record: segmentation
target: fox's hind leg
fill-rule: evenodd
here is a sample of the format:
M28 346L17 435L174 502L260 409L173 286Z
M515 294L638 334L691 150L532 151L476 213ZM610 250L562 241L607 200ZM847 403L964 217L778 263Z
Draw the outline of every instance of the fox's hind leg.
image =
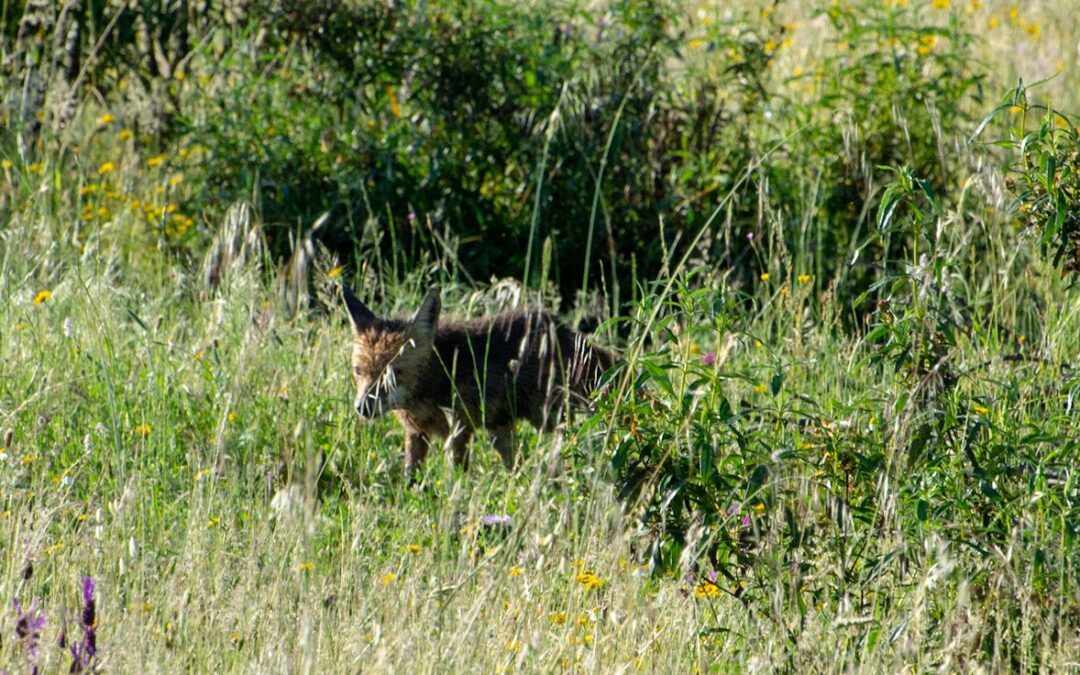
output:
M511 424L494 427L489 430L489 435L492 443L502 459L504 464L508 470L513 470L516 459L516 445L514 435L514 427L512 423Z
M415 479L415 474L424 461L427 455L429 447L429 442L428 438L425 434L415 431L407 431L405 441L405 459L406 461L405 472L411 483Z
M472 430L467 426L459 422L455 422L454 427L451 429L447 440L451 450L451 455L454 463L464 471L468 471L469 459L469 441L472 435Z

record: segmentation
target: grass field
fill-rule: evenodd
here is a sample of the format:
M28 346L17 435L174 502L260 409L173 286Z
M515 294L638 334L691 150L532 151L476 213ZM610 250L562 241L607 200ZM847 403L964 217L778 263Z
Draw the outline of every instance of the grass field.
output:
M1048 103L1067 114L1080 110L1080 19L1069 2L910 1L922 14L971 31L970 59L987 75L969 120L928 119L957 126L930 150L961 167L930 197L920 183L874 175L859 229L823 254L833 226L817 197L831 173L798 184L807 202L791 202L778 185L798 172L784 161L857 146L856 102L818 99L812 65L836 46L825 4L747 2L737 8L783 26L785 39L759 45L772 59L767 84L807 115L787 127L772 117L746 136L761 141L744 176L712 190L700 243L671 251L655 275L635 277L615 308L600 273L575 299L548 281L477 280L462 260L478 243L439 232L412 258L388 246L393 217L370 216L349 259L313 243L304 255L280 254L283 236L248 193L223 194L220 156L228 138L158 133L152 102L127 90L79 94L69 123L21 149L18 107L5 98L0 201L0 667L7 672L636 672L1067 672L1080 669L1080 478L1077 474L1080 302L1061 261L1040 251L1038 216L1048 207L1007 190L1004 178L1046 175L1046 164L1017 174L1017 143L995 150L987 142L1037 129ZM418 488L403 478L402 434L393 420L360 421L352 407L351 331L338 288L350 282L381 313L407 315L436 282L447 314L482 316L526 302L557 307L568 323L610 312L594 338L626 356L592 411L580 411L558 437L521 428L524 462L509 474L487 442L475 442L467 474L433 450ZM189 129L209 130L218 110L200 103L205 92L258 89L274 68L301 69L301 50L262 63L254 84L235 79L260 39L254 28L209 25L200 45L233 34L220 72L210 51L184 61L191 74L167 79ZM686 44L683 61L664 63L667 71L708 72L726 48L704 47L729 19L722 4L685 3L668 31ZM709 233L724 231L751 242L737 269L706 252ZM1052 77L995 117L978 140L974 128L1017 85ZM590 234L609 205L590 189L580 195ZM554 234L525 261L546 276ZM917 38L911 49L944 50L956 34ZM819 117L846 139L829 146L810 128ZM249 168L269 172L276 153L270 141ZM301 110L281 111L298 146ZM93 580L93 620L87 621L84 576ZM899 98L881 105L883 119L904 106ZM1075 214L1080 194L1060 188ZM526 190L522 213L541 208Z

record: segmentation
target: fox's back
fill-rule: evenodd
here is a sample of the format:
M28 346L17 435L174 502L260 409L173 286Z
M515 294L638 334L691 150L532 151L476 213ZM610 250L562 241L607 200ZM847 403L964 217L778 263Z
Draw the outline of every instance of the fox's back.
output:
M565 396L587 398L603 372L613 361L610 353L589 343L582 334L560 323L549 313L525 310L505 313L489 318L447 322L439 326L434 339L434 363L430 365L443 373L443 385L431 388L430 393L439 398L440 407L463 407L478 426L500 425L519 418L528 419L539 426L548 424L553 407L561 403Z

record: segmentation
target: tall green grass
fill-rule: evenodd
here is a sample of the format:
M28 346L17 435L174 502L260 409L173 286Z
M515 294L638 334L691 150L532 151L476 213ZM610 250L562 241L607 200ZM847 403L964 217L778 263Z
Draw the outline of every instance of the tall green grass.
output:
M156 113L145 98L81 99L70 124L24 156L6 135L0 191L0 669L30 670L29 637L17 635L15 599L47 617L33 662L45 673L70 668L71 654L57 642L77 638L83 575L97 580L97 667L104 671L422 672L629 672L1025 670L1067 671L1078 667L1076 412L1080 303L1052 257L1040 255L1037 215L1050 209L1033 185L1068 194L1069 180L1048 180L1037 151L1069 146L1063 136L1040 136L1026 165L1007 154L1042 122L1039 97L1076 109L1074 68L1030 90L1019 113L1006 104L973 141L975 124L1022 75L1029 82L1072 62L1077 25L1064 4L929 3L911 1L873 13L873 36L892 29L889 10L950 19L911 42L947 51L947 30L986 26L970 53L984 66L987 103L945 136L918 129L956 174L952 183L927 166L867 167L829 145L818 118L835 119L844 134L886 129L930 110L871 101L860 111L846 100L836 34L850 30L851 52L874 63L878 39L858 44L859 20L797 4L739 9L784 33L766 49L770 35L722 36L722 8L687 5L671 18L687 60L665 67L709 70L708 44L769 52L768 85L798 103L806 118L744 130L766 141L720 190L699 247L663 250L661 271L623 291L620 312L595 336L626 355L592 410L579 412L560 439L523 430L524 465L510 475L482 440L469 474L454 470L444 452L433 451L418 490L404 481L401 432L391 419L361 422L352 410L348 323L336 289L351 280L380 313L407 313L433 280L443 285L445 313L487 315L524 301L557 305L568 321L597 313L588 295L561 299L549 277L555 242L534 242L531 287L472 279L451 227L416 252L386 250L402 214L370 214L355 237L356 257L346 261L320 245L314 210L300 228L243 205L266 196L236 192L215 203L211 150L197 136L158 134L139 122ZM259 37L220 23L236 40L221 77L199 85L241 96L260 80L233 81ZM867 200L864 211L824 218L824 193L853 187ZM741 237L747 257L731 268L711 256L723 236ZM603 224L604 195L592 183L577 206ZM800 178L787 162L810 151L823 160ZM526 185L542 180L549 155L538 146L539 165L522 169ZM194 101L195 75L172 82L181 103ZM288 257L274 257L268 235L288 238ZM1016 169L1027 193L1008 192L1003 177ZM286 47L280 59L291 67L305 56ZM253 111L286 121L288 107ZM510 528L485 523L484 516L510 516ZM836 66L817 79L815 59ZM828 240L844 255L823 260ZM539 222L536 198L523 222Z

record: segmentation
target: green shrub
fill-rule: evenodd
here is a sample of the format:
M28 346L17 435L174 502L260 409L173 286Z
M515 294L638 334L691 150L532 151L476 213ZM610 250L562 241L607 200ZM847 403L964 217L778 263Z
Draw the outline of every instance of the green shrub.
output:
M1020 84L1003 103L985 118L976 135L997 117L1006 118L1007 137L998 142L1020 156L1012 168L1013 176L1006 180L1006 186L1015 197L1013 205L1020 225L1037 235L1040 248L1044 254L1050 252L1054 266L1061 268L1063 275L1080 272L1080 133L1074 119L1052 107L1029 105L1025 88ZM1035 117L1039 125L1028 131L1028 117ZM1041 113L1040 117L1031 116L1032 112Z
M871 215L890 176L887 167L909 165L938 195L951 195L968 168L956 149L969 132L972 117L981 100L983 75L972 55L974 36L959 10L933 2L830 2L818 12L831 24L831 37L821 58L798 75L806 100L793 107L791 117L805 127L805 140L793 169L806 183L820 185L814 255L825 261L820 271L839 275L838 296L853 299L879 277L873 270L904 254L911 241L898 235L872 244ZM792 176L786 183L798 185Z
M208 200L253 193L281 253L289 249L289 234L328 211L332 218L319 236L337 250L350 254L353 242L378 240L386 254L412 266L447 240L458 242L456 257L470 277L540 275L539 252L550 241L552 276L565 294L599 283L612 292L662 268L667 250L699 229L754 157L752 129L765 96L766 38L744 17L706 28L692 50L679 32L673 2L616 2L599 18L572 7L522 8L515 5L319 4L275 15L253 48L217 50L210 41L183 90L202 102L185 120L188 139L208 146L212 159L204 166ZM683 72L674 65L687 59L687 50L706 53L709 63ZM202 78L227 85L201 90L196 82ZM306 28L314 22L324 27L317 35Z

